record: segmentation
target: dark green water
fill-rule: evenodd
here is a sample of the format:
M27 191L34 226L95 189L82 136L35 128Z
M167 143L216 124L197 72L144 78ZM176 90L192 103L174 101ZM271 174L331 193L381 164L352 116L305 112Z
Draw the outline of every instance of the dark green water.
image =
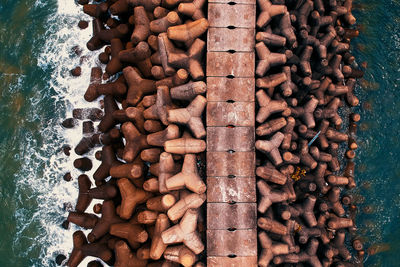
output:
M40 263L41 247L40 241L46 233L41 226L40 219L35 217L39 204L40 192L29 186L29 181L44 176L43 168L46 161L37 157L48 157L52 155L41 150L45 140L42 131L58 112L51 97L56 94L54 90L50 90L45 81L50 79L50 75L38 67L38 57L45 42L46 22L47 18L57 10L57 3L53 1L33 8L34 1L1 1L0 8L0 87L1 92L0 107L0 158L1 176L0 181L0 266L28 266Z
M69 183L63 182L62 175L72 167L61 152L62 145L66 143L74 145L80 136L78 132L64 132L59 125L72 105L78 105L88 83L89 71L88 65L93 63L83 62L83 78L71 79L68 70L79 64L80 58L70 51L75 44L83 47L91 30L81 31L76 27L79 17L85 17L77 11L81 9L71 1L39 1L19 0L15 1L1 0L0 7L0 141L0 266L56 266L52 259L60 252L66 254L71 250L72 243L71 236L74 229L64 230L59 226L68 214L63 208L63 204L69 202L74 203L76 196L76 181ZM91 55L84 51L82 55Z
M1 0L0 7L0 171L0 266L55 266L53 259L58 252L67 253L72 247L71 235L74 229L64 230L59 226L66 215L63 203L76 201L75 182L67 183L62 180L62 175L71 167L59 149L66 143L75 144L79 138L79 132L63 132L58 125L70 110L71 104L78 105L82 104L79 99L87 86L90 62L83 63L83 78L71 79L67 71L79 63L79 57L73 55L71 48L75 45L83 46L89 35L89 30L79 31L76 26L79 17L83 17L72 1L64 0L55 1ZM400 266L400 230L398 226L400 214L400 143L399 137L400 125L400 93L398 88L400 81L400 1L361 0L354 3L358 11L354 12L362 29L360 37L352 42L358 62L367 61L369 66L365 78L358 90L362 105L358 110L362 116L361 129L358 133L359 146L356 175L359 188L355 190L360 209L357 222L360 234L365 237L367 246L378 244L389 250L367 257L365 266ZM372 206L373 214L363 212L367 206ZM85 50L82 55L90 55Z

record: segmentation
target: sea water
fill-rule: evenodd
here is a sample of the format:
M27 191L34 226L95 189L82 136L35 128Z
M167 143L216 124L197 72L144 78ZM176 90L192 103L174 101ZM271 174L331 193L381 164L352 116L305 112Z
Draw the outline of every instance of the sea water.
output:
M361 105L356 110L360 113L362 118L358 132L358 140L359 148L357 152L355 176L358 187L355 191L359 209L357 220L360 236L364 238L370 255L365 262L365 266L400 266L400 125L400 0L377 1L364 0L362 1L354 1L357 11L354 12L361 30L361 35L352 42L354 54L359 62L368 61L368 67L364 78L356 92L360 99Z
M90 76L90 67L98 64L95 52L89 52L85 45L91 34L91 24L86 30L81 30L76 26L81 18L90 21L90 17L84 14L81 7L71 0L47 1L43 0L31 1L26 0L8 1L1 0L0 8L0 167L0 266L55 266L54 258L60 253L68 255L72 248L72 233L77 229L72 225L69 230L64 230L61 225L68 215L68 206L74 206L77 198L77 182L76 177L80 174L72 167L72 162L77 156L73 154L68 158L62 151L63 145L68 144L72 147L78 143L81 137L81 126L69 131L59 125L65 117L71 116L72 107L85 107L98 105L85 103L82 97L88 85ZM82 77L72 78L69 71L79 64L82 68ZM62 177L69 170L74 178L72 182L65 182ZM82 50L80 57L76 55L74 46Z
M84 45L90 37L91 25L83 31L76 26L80 19L91 21L72 0L0 0L0 198L0 266L55 266L54 257L61 253L66 255L72 250L72 233L77 229L72 225L68 231L60 226L68 214L68 203L74 205L77 197L77 177L79 173L73 169L72 162L76 155L67 156L62 153L62 146L66 144L73 146L77 144L81 136L81 127L71 130L62 129L60 122L71 114L72 107L97 106L84 102L82 97L89 82L90 67L98 64L95 52L89 52ZM400 79L400 1L354 0L354 8L361 34L352 42L353 52L359 64L364 61L368 62L365 78L356 89L362 104L354 110L363 115L358 132L358 145L356 164L356 179L358 186L354 191L354 200L360 209L357 218L358 232L369 250L364 266L400 266L400 231L399 227L400 207L400 115L399 111L400 99L399 83ZM72 78L68 71L80 64L82 68L82 77ZM70 170L74 179L67 183L61 178ZM75 45L82 50L80 57L73 52Z

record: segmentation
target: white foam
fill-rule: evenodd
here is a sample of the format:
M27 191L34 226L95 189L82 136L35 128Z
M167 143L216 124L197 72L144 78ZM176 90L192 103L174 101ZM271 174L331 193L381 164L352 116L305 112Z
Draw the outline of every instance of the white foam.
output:
M16 212L18 234L13 243L21 242L21 234L34 222L40 224L40 235L36 238L36 242L41 245L39 265L35 264L31 266L54 266L55 256L61 253L68 256L72 249L72 235L74 231L80 229L71 224L69 230L64 230L61 226L62 221L69 215L63 208L64 203L70 203L75 206L78 193L77 178L80 172L73 167L73 161L80 156L76 155L72 148L70 157L65 156L61 150L62 144L69 144L73 149L82 137L82 129L81 125L72 129L64 129L59 125L63 119L72 116L72 109L79 107L98 107L98 100L88 104L83 98L90 79L91 67L99 64L97 58L99 51L91 52L86 47L86 42L90 39L92 30L91 22L86 30L79 29L77 25L80 19L91 21L90 17L84 14L81 6L76 5L74 1L68 0L58 0L58 7L57 12L48 22L49 28L46 33L46 44L38 59L38 66L47 71L52 71L51 79L48 83L48 88L41 90L36 94L48 93L55 90L54 105L65 112L58 112L58 117L49 122L43 122L42 125L48 125L41 130L42 146L36 142L34 137L30 136L25 142L26 155L32 155L25 160L20 172L16 192L24 192L28 189L35 193L38 208L33 215L28 217L22 208ZM94 157L94 149L88 157L92 159L93 165L92 171L86 173L90 178L100 163ZM72 51L73 46L78 46L87 60L80 64L80 56L75 56ZM71 77L69 71L79 65L82 69L81 77ZM66 172L71 172L74 181L65 182L62 178ZM79 266L85 266L92 258L88 256ZM35 6L41 6L43 2L37 1ZM96 201L87 209L90 210ZM38 116L33 112L32 117ZM44 98L38 96L38 100ZM83 231L87 234L90 231Z

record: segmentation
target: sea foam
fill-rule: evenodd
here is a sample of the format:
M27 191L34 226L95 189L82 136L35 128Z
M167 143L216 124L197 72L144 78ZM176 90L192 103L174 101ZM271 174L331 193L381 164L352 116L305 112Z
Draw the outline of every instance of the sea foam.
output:
M37 207L33 215L26 212L22 202L15 215L17 220L17 233L14 243L21 243L25 232L33 225L39 225L39 234L35 239L32 249L40 248L40 258L32 261L32 266L55 266L55 257L59 254L69 255L73 247L72 236L73 232L81 229L72 224L68 230L62 229L61 224L68 215L70 208L65 208L65 203L74 208L78 194L77 178L81 173L73 167L73 161L80 156L76 155L73 149L82 137L82 129L81 124L73 129L63 129L60 124L66 117L72 117L72 108L91 107L99 107L98 101L89 104L82 98L89 83L91 67L100 65L97 59L99 51L91 52L86 47L86 42L90 39L92 31L91 22L86 30L79 29L77 25L80 19L91 21L90 17L83 13L82 7L69 0L58 0L57 12L48 21L49 28L45 34L46 42L43 51L38 58L38 66L45 71L51 72L51 77L46 88L41 89L37 94L48 94L58 111L51 121L41 122L40 139L43 144L39 144L34 135L29 136L25 146L25 155L31 156L24 159L24 163L17 175L17 185L16 194L29 191L35 197L34 201ZM86 155L93 160L93 169L86 173L90 178L101 162L94 159L95 150ZM69 71L80 64L82 70L81 77L72 77ZM65 144L69 144L72 148L70 157L64 155L61 148ZM62 179L63 175L69 171L74 179L70 183ZM82 50L81 56L76 56L72 50L75 45ZM84 266L95 258L89 257L79 265ZM87 210L90 212L94 204L99 202L95 200ZM41 6L43 2L37 1L34 6ZM51 97L47 92L54 92ZM85 235L90 231L86 230Z

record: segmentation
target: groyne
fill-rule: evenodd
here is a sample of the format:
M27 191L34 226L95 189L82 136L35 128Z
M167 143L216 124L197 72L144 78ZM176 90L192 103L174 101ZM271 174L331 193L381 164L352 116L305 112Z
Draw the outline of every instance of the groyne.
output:
M350 40L359 34L354 28L355 20L351 13L351 1L235 1L120 0L95 3L78 1L92 18L93 35L86 45L89 50L103 50L98 59L100 63L92 68L90 83L84 96L86 101L100 103L98 108L77 107L62 124L66 128L82 125L83 138L72 151L81 157L74 161L74 167L83 172L78 178L66 173L65 180L78 180L79 199L63 225L68 228L70 222L89 231L76 231L73 236L74 247L66 262L67 266L77 266L87 257L97 257L107 264L117 266L172 266L179 264L186 266L259 266L288 265L335 266L362 266L364 251L355 231L354 213L356 208L343 189L354 187L354 162L358 113L342 119L337 110L345 105L352 107L360 103L353 93L356 80L363 75L350 52ZM83 173L93 169L93 161L86 156L88 152L101 147L94 156L102 162L91 178ZM347 143L346 166L343 171L339 150L341 143ZM79 76L81 70L77 67L70 71L72 76ZM350 120L349 129L342 129L343 120ZM91 261L87 266L101 266L100 261ZM345 241L347 235L350 239L353 252ZM79 27L85 28L88 23L81 21ZM62 263L65 258L60 256L57 263Z

